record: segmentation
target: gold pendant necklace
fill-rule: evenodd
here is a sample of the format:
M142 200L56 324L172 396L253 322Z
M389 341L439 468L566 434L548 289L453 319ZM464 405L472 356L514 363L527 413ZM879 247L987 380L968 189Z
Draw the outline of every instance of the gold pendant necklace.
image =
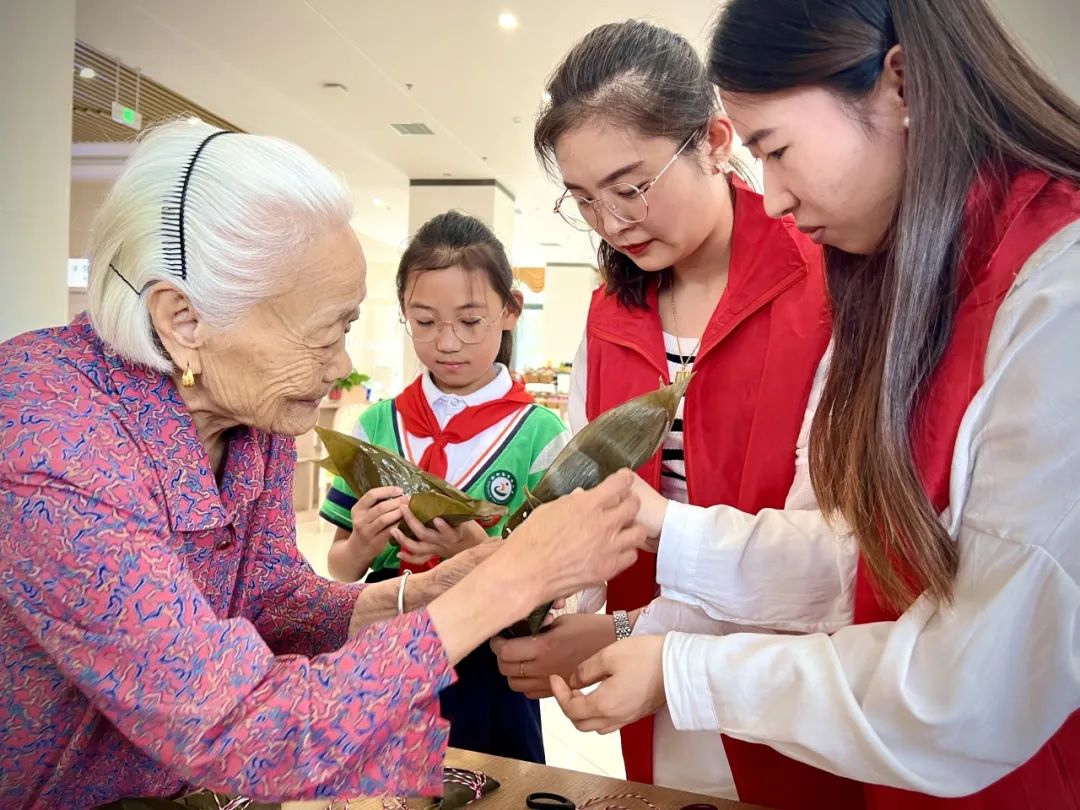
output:
M700 346L701 340L700 335L689 355L683 355L677 317L674 288L674 278L669 283L669 290L672 312L672 322L680 366L675 375L674 382L681 383L690 377L692 372L688 368L689 364L693 361Z

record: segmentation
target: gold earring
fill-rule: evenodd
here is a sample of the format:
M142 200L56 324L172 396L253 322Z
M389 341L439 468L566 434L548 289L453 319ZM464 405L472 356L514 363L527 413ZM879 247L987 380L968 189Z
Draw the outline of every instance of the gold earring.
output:
M190 363L189 362L181 378L181 385L185 388L191 388L195 386L195 375L191 368Z

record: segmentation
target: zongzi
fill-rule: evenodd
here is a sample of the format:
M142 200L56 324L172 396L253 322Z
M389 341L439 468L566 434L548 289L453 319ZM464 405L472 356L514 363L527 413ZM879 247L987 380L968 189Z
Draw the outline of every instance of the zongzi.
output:
M692 374L657 390L630 400L600 415L572 438L545 473L535 489L527 494L526 501L508 520L503 530L504 537L520 524L541 504L552 501L579 488L591 489L622 468L637 469L647 462L660 448L674 421L678 407L692 378ZM538 633L551 605L537 607L528 617L503 631L501 635L509 638Z
M402 457L352 436L320 427L315 429L329 456L323 463L324 467L343 478L354 493L360 494L374 488L393 486L398 487L410 498L409 509L421 523L429 527L437 517L455 527L472 520L491 526L507 514L505 507L472 498L447 482L422 470ZM403 520L397 527L407 536L412 538L412 533Z
M457 810L483 798L500 787L500 783L483 772L446 767L444 771L443 785L445 790L442 797L438 802L438 807L442 810Z

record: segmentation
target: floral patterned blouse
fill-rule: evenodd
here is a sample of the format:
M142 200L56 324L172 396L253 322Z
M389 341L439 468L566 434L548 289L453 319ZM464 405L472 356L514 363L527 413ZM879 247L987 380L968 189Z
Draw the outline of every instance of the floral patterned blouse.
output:
M424 610L373 626L346 640L352 607L360 588L326 581L313 573L296 548L291 492L295 455L293 440L241 427L230 437L222 482L217 484L189 414L169 377L130 365L108 350L84 316L65 327L27 333L0 345L0 732L0 807L89 807L123 797L175 795L196 785L268 800L345 795L438 795L448 726L439 716L438 694L455 676Z

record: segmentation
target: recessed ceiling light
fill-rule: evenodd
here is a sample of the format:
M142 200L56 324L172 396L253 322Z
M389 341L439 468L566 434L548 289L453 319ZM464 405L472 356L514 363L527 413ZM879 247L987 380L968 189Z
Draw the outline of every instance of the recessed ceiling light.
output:
M503 12L498 19L498 24L505 30L513 30L518 28L519 24L518 20L514 14L509 12Z
M91 79L95 78L97 74L95 70L91 67L84 67L79 70L78 74L80 78L85 79Z
M380 198L372 198L372 204L376 207L382 208L387 206L385 201Z

